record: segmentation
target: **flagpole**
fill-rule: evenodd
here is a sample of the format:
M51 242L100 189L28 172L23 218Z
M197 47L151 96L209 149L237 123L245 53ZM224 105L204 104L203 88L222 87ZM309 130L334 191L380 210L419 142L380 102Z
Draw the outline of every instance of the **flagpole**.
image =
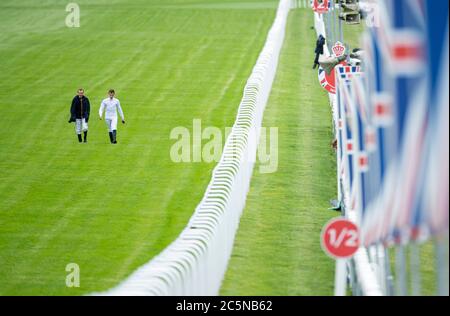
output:
M436 259L437 271L437 284L438 288L437 291L439 296L449 296L449 239L448 232L446 238L438 238L435 242Z
M349 262L349 271L350 285L352 293L352 295L356 296L360 296L360 291L358 286L358 282L356 274L356 270L355 261L356 260L352 259Z
M390 259L389 250L385 247L383 245L384 253L384 260L386 275L385 274L386 280L386 291L385 295L390 296L394 295L394 287L393 283L394 279L392 273Z
M406 296L407 294L407 285L406 264L406 260L405 247L402 245L397 245L396 248L396 256L395 260L396 266L396 295L399 296Z
M409 245L410 251L410 270L411 278L412 284L411 282L412 295L415 296L420 296L421 294L421 282L420 259L420 252L419 245L415 242L414 242Z
M332 17L332 8L333 0L329 0L330 2L330 6L328 10L328 14L329 26L330 29L329 30L331 33L331 40L332 38L331 44L334 45L335 41L335 36L334 25L334 21Z
M346 296L346 286L347 280L346 265L347 259L336 259L335 280L335 288L334 295L337 296Z
M342 207L341 210L344 208L342 206L343 202L343 197L341 175L342 162L341 157L341 153L343 144L342 144L340 136L341 130L341 124L340 105L342 101L341 99L340 86L340 81L337 75L336 78L336 88L335 109L337 113L337 122L336 135L335 135L337 142L336 150L337 160L337 179L338 201L339 205Z
M385 256L384 247L380 244L379 243L376 247L376 262L378 269L379 272L378 277L378 281L382 290L384 295L386 295L387 291L386 273Z
M411 285L412 295L415 296L420 296L420 295L422 291L421 283L422 283L420 272L420 252L419 245L415 242L414 242L409 245L410 257L409 262L411 273L410 271L411 277Z
M343 32L342 21L340 17L342 12L342 7L340 2L339 4L339 13L338 17L339 27L339 39L343 44L344 40L344 36Z
M323 13L323 16L326 20L326 25L327 32L326 30L327 36L331 37L327 41L329 51L331 51L331 46L333 42L332 42L333 40L332 39L333 35L330 29L331 28L330 26L329 11L325 13ZM331 34L331 35L329 34L330 32Z

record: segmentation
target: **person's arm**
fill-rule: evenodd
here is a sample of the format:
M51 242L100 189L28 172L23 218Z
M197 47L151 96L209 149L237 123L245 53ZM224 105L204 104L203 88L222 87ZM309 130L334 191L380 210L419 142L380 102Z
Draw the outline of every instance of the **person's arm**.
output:
M71 105L70 114L71 115L69 120L69 124L70 123L75 121L76 112L75 105L76 107L75 100L76 100L75 97L72 101Z
M123 112L121 107L120 102L121 101L117 100L117 109L119 112L120 117L121 117L123 123L125 123L124 113Z
M86 96L86 117L85 119L86 123L88 122L90 114L90 102L88 98Z
M104 107L105 107L104 103L102 100L101 105L99 111L99 116L100 120L102 119Z

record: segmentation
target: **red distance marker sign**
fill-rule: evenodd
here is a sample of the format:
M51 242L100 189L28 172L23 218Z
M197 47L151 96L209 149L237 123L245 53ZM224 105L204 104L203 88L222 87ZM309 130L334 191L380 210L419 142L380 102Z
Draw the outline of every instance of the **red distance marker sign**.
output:
M359 239L359 231L357 226L352 222L343 218L338 218L330 221L323 228L321 236L321 244L324 251L331 257L337 259L342 259L351 257L355 254L359 247L360 242Z
M313 3L312 7L313 11L320 14L327 13L329 10L328 5L329 7L329 0L322 0L320 3L318 0L314 0Z

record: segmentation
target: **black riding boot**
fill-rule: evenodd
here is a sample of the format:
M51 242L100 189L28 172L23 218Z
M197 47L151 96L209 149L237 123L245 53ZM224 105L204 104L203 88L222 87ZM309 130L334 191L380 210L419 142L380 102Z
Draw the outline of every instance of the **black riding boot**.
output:
M87 131L84 131L84 141L86 144L87 140Z
M78 140L81 144L82 141L82 137L81 134L77 134L78 138Z
M113 139L113 133L111 132L109 132L110 141L112 144L114 140Z
M116 144L117 142L117 138L116 140L117 134L117 130L113 130L113 143Z

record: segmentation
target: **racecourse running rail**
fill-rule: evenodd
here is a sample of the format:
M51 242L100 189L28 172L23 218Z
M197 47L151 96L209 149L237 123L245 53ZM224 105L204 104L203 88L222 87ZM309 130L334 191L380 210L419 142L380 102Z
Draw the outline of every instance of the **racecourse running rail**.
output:
M264 110L271 90L285 33L287 18L292 5L292 0L280 0L275 19L262 50L245 87L235 123L225 145L222 157L215 169L203 199L197 207L187 226L176 240L151 261L137 269L134 273L115 288L99 294L104 295L218 295L222 280L227 267L240 217L244 207L256 156L256 151L259 141L259 128L261 127Z

